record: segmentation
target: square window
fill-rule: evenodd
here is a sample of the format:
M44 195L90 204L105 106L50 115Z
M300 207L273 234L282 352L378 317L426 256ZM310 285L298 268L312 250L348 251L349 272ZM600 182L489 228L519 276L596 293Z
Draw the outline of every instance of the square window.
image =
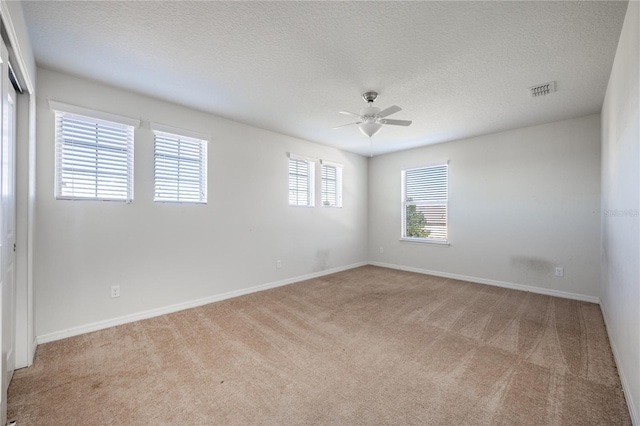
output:
M130 202L133 198L133 152L134 126L61 111L56 111L56 154L55 195L56 199L112 200Z

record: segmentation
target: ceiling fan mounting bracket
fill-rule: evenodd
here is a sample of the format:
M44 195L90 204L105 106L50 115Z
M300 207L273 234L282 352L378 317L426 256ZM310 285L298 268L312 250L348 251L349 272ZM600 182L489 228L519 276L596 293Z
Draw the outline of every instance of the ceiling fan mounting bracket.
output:
M365 101L366 102L371 103L375 101L378 95L378 93L374 91L368 91L370 92L365 92L362 96Z

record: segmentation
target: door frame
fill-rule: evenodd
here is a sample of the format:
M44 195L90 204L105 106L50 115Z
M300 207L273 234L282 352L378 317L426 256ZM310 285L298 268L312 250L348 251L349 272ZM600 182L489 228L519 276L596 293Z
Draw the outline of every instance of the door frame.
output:
M16 321L21 332L16 337L16 369L32 365L37 345L35 329L33 278L34 265L36 166L36 121L35 64L20 3L0 0L0 33L9 53L9 62L23 91L22 95L17 95L16 110L16 198L17 204L16 227L16 283L19 309Z
M17 329L14 351L16 355L16 368L26 367L32 365L37 345L35 327L33 276L34 266L36 167L36 107L35 84L36 67L20 2L11 2L0 0L0 37L8 49L8 61L12 66L16 78L23 90L23 94L16 99L16 160L15 169L17 213L15 226L16 240L16 291L18 298L16 313L20 313L16 318L16 324L22 324ZM3 425L6 420L6 394L1 402L4 407L0 415Z

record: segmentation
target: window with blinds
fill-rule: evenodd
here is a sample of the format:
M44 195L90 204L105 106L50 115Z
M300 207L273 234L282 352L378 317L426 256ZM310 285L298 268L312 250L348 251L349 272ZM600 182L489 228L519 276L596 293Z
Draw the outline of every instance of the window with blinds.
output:
M402 238L437 243L448 243L447 226L448 176L448 164L434 166L409 169L402 171Z
M314 206L314 170L315 162L305 158L297 156L293 154L289 154L289 205L296 206Z
M322 163L321 187L322 197L322 205L325 207L342 207L342 166L337 164L327 162L323 160Z
M207 203L207 140L200 139L154 130L154 202Z
M133 150L134 130L133 126L60 111L56 111L56 159L55 192L56 199L112 200L130 202L133 198Z

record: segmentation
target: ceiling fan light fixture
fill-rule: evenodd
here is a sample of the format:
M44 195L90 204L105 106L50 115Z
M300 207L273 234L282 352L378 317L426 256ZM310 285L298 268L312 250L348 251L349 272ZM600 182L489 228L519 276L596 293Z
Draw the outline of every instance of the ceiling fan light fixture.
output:
M382 126L383 125L376 122L364 122L359 124L358 125L358 126L361 132L370 138L375 135L381 130Z

